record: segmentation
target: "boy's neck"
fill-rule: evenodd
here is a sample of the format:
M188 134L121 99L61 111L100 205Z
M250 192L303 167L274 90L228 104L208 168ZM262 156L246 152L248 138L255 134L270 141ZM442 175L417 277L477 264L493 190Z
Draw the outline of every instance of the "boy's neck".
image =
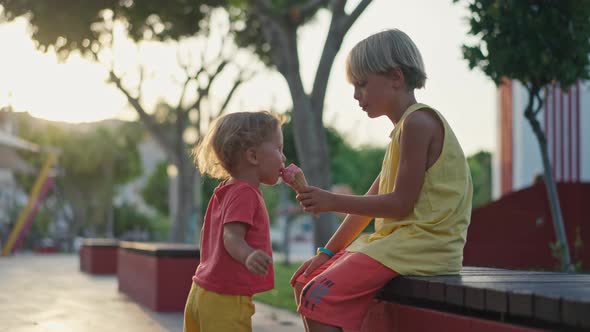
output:
M412 90L402 96L400 96L400 99L398 104L391 117L390 118L393 124L396 125L399 121L407 109L412 105L416 104L417 102L414 94L414 90Z

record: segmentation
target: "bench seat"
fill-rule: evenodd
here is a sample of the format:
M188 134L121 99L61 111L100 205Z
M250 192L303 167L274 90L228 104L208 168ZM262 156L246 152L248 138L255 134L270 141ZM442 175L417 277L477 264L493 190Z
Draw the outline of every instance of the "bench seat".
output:
M459 275L424 277L407 276L395 278L382 288L376 298L387 304L381 315L388 316L412 309L439 313L448 317L453 316L457 319L470 320L472 325L479 321L500 324L493 329L500 331L500 326L504 325L507 331L523 331L533 329L568 330L583 330L590 329L590 275L586 274L523 271L476 267L464 267ZM423 325L429 322L423 318L418 322ZM432 319L433 325L437 319Z

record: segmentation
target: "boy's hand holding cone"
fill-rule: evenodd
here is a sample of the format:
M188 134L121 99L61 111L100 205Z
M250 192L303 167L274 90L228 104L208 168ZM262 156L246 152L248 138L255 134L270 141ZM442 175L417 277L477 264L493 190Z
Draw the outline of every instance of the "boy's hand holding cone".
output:
M299 167L293 164L291 164L285 168L281 172L281 177L283 181L293 188L298 194L306 189L308 190L314 187L309 187L303 172ZM313 214L317 217L319 215L316 213ZM297 199L299 200L299 195Z
M291 163L290 165L283 169L281 173L281 178L282 176L283 181L293 188L298 193L307 187L308 185L303 172L299 167Z

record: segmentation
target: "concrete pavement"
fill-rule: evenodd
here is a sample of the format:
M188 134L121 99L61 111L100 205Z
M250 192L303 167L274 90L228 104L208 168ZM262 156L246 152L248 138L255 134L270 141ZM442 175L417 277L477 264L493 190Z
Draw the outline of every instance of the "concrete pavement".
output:
M50 254L43 255L29 254L18 254L10 257L0 257L0 332L23 332L27 331L52 332L102 332L117 331L140 332L182 331L182 313L157 313L131 300L124 294L118 292L116 276L94 276L79 272L78 255ZM253 318L253 332L293 332L304 331L301 321L295 314L256 302L256 313Z

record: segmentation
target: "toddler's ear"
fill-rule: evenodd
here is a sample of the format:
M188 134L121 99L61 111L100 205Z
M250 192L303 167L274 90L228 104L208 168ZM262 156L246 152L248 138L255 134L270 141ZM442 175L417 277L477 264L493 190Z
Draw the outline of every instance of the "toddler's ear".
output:
M247 161L252 164L254 165L258 165L258 162L256 154L256 149L254 148L248 148L245 152L245 156Z

